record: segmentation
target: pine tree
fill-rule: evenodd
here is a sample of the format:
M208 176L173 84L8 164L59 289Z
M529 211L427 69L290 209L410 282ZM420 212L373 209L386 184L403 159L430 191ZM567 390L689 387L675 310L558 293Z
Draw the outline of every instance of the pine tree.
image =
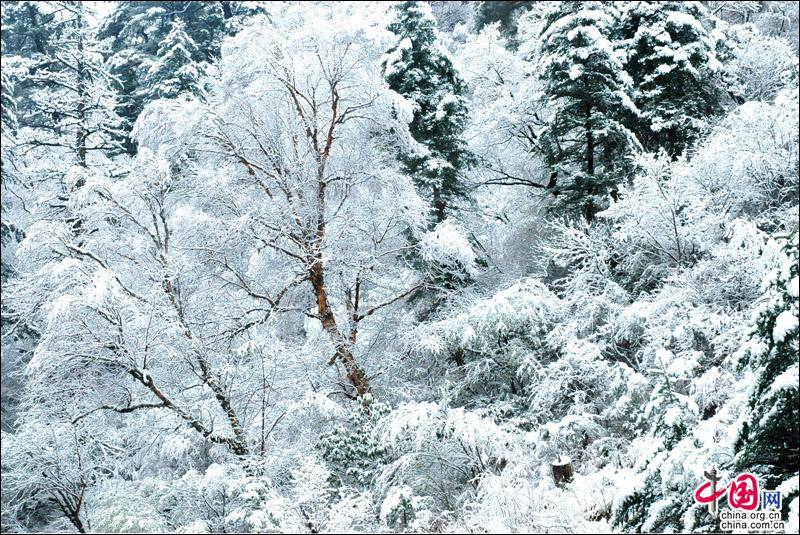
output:
M12 2L2 2L2 27L0 43L2 48L4 80L3 84L4 98L9 97L13 98L20 126L39 123L43 119L34 114L36 107L32 101L32 96L39 85L33 80L37 72L49 66L53 60L53 42L61 36L63 28L58 24L54 13L45 11L43 2Z
M737 471L747 471L757 474L762 485L769 489L773 489L800 473L800 398L798 394L798 319L800 312L798 305L798 264L800 257L798 250L798 235L796 231L784 247L787 257L783 267L773 274L761 303L757 308L753 333L743 348L741 364L755 370L756 379L749 403L750 413L742 427L735 447L736 453L735 463ZM792 498L797 495L797 488L787 496L783 496L784 518Z
M159 50L173 28L172 22L180 20L184 23L183 29L197 47L193 60L197 62L210 62L218 58L221 41L225 34L225 11L221 2L151 1L126 1L118 3L114 10L107 16L98 32L99 38L111 40L112 53L108 60L111 72L122 84L121 92L125 97L121 102L119 114L126 119L128 126L133 125L146 104L155 98L162 98L149 90L149 80L152 66L158 62ZM132 153L137 149L132 141L123 136L127 150ZM168 78L168 73L162 72L161 77Z
M60 147L68 151L74 163L82 167L87 167L90 153L97 151L112 153L120 147L115 141L122 128L122 121L116 112L116 93L113 86L115 81L106 70L103 61L103 50L95 37L88 19L90 12L83 2L54 2L61 15L53 24L60 26L62 34L51 43L52 51L49 61L31 77L36 89L32 97L36 108L35 113L48 119L37 125L36 134L25 143L36 146Z
M544 86L543 90L552 110L552 116L541 137L546 162L555 174L555 190L563 205L580 208L588 222L604 207L606 195L615 196L617 185L630 176L633 156L639 145L634 136L619 120L620 110L625 109L635 115L636 109L627 94L629 80L614 53L611 40L617 14L612 7L602 2L570 2L561 2L547 17L545 29L540 38L542 61L540 76Z
M705 119L722 111L721 101L723 93L718 82L717 65L711 41L701 21L706 9L698 2L649 2L635 1L622 4L617 36L617 45L624 58L625 71L631 76L634 86L631 96L642 114L627 114L626 123L647 150L656 151L662 148L675 158L696 140Z
M495 22L499 22L501 31L507 36L512 45L517 32L517 18L523 13L533 7L534 3L523 1L481 1L475 8L475 24L476 30L480 31L484 26Z
M2 2L2 29L0 33L2 41L2 56L19 55L29 57L36 55L44 55L50 52L50 42L58 33L58 27L51 25L55 19L55 13L43 11L43 2L21 1Z
M160 98L174 98L181 94L187 93L200 95L203 91L200 80L204 71L201 65L192 58L199 56L199 49L192 39L185 31L185 26L182 21L178 20L172 23L172 28L170 32L159 46L156 62L149 69L146 79L146 100L150 101Z
M183 23L182 30L196 46L196 50L191 50L192 60L200 66L205 63L211 63L219 57L221 44L224 37L238 28L243 18L265 12L259 2L245 2L223 1L218 2L158 1L123 1L118 3L105 19L98 31L99 39L110 39L112 51L108 61L112 74L120 80L124 97L121 103L120 115L125 118L129 127L134 123L144 107L151 100L162 96L149 91L151 66L157 62L165 41L173 30L173 22L179 21ZM136 151L133 142L126 139L126 147L130 153ZM159 74L165 79L170 76L166 71ZM184 67L183 63L178 62L178 67Z
M17 103L14 97L14 84L10 77L4 72L0 73L2 80L0 88L0 123L2 127L3 136L17 128Z
M424 147L420 153L400 155L405 168L413 177L420 193L433 201L435 223L440 223L455 210L457 202L467 195L462 173L472 165L473 157L467 148L463 135L468 117L468 112L464 97L467 89L450 56L441 43L436 30L436 22L427 3L410 1L398 5L396 19L388 28L399 37L399 43L388 52L383 64L385 78L392 89L414 104L413 119L409 127L412 137Z

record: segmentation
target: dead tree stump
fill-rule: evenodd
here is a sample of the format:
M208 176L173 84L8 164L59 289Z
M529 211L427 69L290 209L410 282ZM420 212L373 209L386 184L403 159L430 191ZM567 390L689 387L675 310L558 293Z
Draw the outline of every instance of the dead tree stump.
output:
M551 463L551 468L553 477L555 484L560 486L572 481L574 476L574 471L570 457L558 455L558 458Z

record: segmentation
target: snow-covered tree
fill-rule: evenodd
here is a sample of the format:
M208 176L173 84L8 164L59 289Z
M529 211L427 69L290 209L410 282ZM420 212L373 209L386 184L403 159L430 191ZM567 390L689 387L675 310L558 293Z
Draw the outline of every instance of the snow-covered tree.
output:
M158 101L141 118L135 131L143 148L127 174L116 179L88 172L76 187L76 209L91 232L75 237L65 221L37 220L23 242L25 276L14 285L16 317L24 317L44 333L27 370L52 411L67 410L72 421L96 418L101 414L159 414L148 425L182 427L199 441L221 446L231 454L244 457L267 438L265 429L281 416L270 414L266 372L260 380L245 370L263 362L260 356L272 334L259 331L279 316L310 317L309 328L323 331L314 354L319 368L344 365L342 393L354 397L372 389L360 355L369 349L356 344L367 320L417 290L415 275L396 265L387 251L396 251L407 225L422 225L422 206L409 180L396 172L394 158L382 143L405 125L392 118L392 99L378 71L378 59L386 40L366 40L355 26L344 44L333 30L355 21L333 7L299 30L293 17L304 14L294 7L284 28L258 26L230 42L224 53L215 99L204 106L195 101ZM240 397L240 387L264 393L251 400L261 404L256 414ZM281 375L299 370L291 358L279 366ZM328 99L315 101L311 94L326 86ZM239 211L263 196L259 211ZM218 317L220 324L208 325L207 317ZM260 74L264 64L271 67L270 75ZM291 123L274 120L288 113ZM332 389L340 373L331 371ZM255 413L260 423L250 427Z
M591 221L596 213L606 205L608 196L616 197L618 185L630 176L633 156L639 147L635 137L619 118L624 112L638 114L638 110L629 97L630 81L614 51L612 39L618 14L614 6L601 2L561 2L548 14L546 26L540 38L540 74L543 84L543 96L551 110L551 117L541 136L546 162L555 174L556 185L554 189L563 205L580 210L586 220Z
M197 47L186 46L186 50L191 56L192 64L199 69L219 58L221 44L224 37L241 26L242 21L252 15L265 12L260 2L240 2L234 1L202 2L149 0L117 2L112 11L104 18L98 30L98 38L111 40L111 51L108 63L110 70L121 82L124 98L121 102L120 115L125 118L129 130L147 103L162 96L157 92L152 91L151 72L153 68L161 71L157 76L162 80L172 79L185 80L176 86L184 90L183 84L190 83L185 79L193 80L192 73L185 70L189 59L182 57L183 50L169 63L177 69L184 69L184 73L169 72L170 64L157 65L171 47L159 53L166 44L165 40L174 29L173 22L182 22L185 35ZM131 152L136 151L130 140L126 140L126 148Z
M626 73L632 78L633 86L630 94L640 113L629 113L626 123L636 134L646 149L656 151L662 148L675 157L692 145L708 119L721 112L723 93L719 78L720 65L715 56L711 40L703 24L706 12L700 2L655 2L636 1L622 3L615 44L620 50Z
M751 367L755 374L755 383L749 402L749 413L742 426L736 446L737 454L735 464L738 470L758 474L761 483L768 489L780 488L784 490L783 504L785 517L792 500L796 501L799 490L796 483L791 486L800 468L800 441L800 399L798 395L798 334L800 330L798 306L798 266L800 259L798 252L798 233L785 240L783 265L764 280L765 292L754 312L754 323L751 335L742 348L741 365Z
M426 3L410 1L397 5L397 19L388 26L400 41L389 50L382 61L385 77L390 87L409 101L413 115L409 131L419 146L400 155L407 172L413 176L421 195L430 200L434 210L433 224L440 223L448 216L456 212L467 193L464 172L470 166L473 157L468 150L463 136L468 115L465 99L466 86L449 53L442 45L430 7Z
M752 25L724 27L711 35L717 35L717 56L723 64L722 75L729 92L736 102L758 101L771 101L783 89L791 84L798 75L797 54L785 39L764 34Z
M147 96L145 100L150 101L160 98L174 98L182 94L190 94L199 96L203 94L201 79L204 69L194 58L199 57L199 49L190 36L184 31L184 22L179 19L171 23L171 30L159 45L155 61L148 70L145 80Z
M797 385L798 66L791 39L796 3L718 3L629 2L453 3L153 2L117 2L99 22L90 2L3 2L2 9L2 362L2 483L0 523L3 532L334 532L712 532L720 522L690 498L711 466L725 482L752 470L763 488L781 490L787 532L798 532ZM670 109L685 147L679 155L650 126ZM695 97L721 80L727 93L723 114L714 118Z
M67 2L54 2L52 7L58 11L58 17L52 24L60 28L60 33L51 41L46 63L30 73L28 81L37 89L31 98L35 109L29 111L36 119L24 136L20 134L19 142L33 148L42 147L57 147L63 149L70 160L81 167L87 167L90 154L100 152L112 154L117 145L114 140L122 123L116 112L115 81L104 68L102 54L104 50L93 34L89 19L92 15L88 7L81 3Z
M102 439L92 429L66 421L33 419L26 417L13 434L4 433L2 446L4 483L4 516L20 519L22 529L30 529L44 521L52 530L74 529L81 533L87 533L92 527L87 518L85 503L88 489L104 472L110 469L107 463L109 458L102 448Z
M32 77L36 71L45 67L51 62L53 50L52 43L63 31L56 14L43 2L11 1L3 3L0 12L2 16L2 32L0 32L0 43L4 60L4 73L3 92L16 99L16 106L20 114L19 118L31 123L37 122L37 118L33 115L34 107L30 97L37 86Z

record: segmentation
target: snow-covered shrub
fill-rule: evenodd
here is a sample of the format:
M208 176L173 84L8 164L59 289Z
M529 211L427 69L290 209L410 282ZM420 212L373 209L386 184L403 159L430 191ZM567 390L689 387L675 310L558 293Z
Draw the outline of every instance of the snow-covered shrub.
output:
M164 483L159 480L140 480L138 481L110 481L99 484L90 497L92 526L93 530L109 533L139 533L162 532L168 531L170 527L167 518L168 512L159 501L157 491Z
M419 241L419 246L421 257L430 273L438 279L443 278L449 278L465 281L477 275L479 269L477 256L472 245L461 227L450 219L446 219L424 234Z
M710 418L692 423L692 419L681 419L680 407L685 407L678 398L668 406L674 420L666 422L651 433L632 441L631 450L636 452L636 462L630 475L617 481L617 495L613 503L611 520L614 529L629 532L676 532L709 531L713 522L705 507L688 499L703 480L702 474L712 466L720 467L720 475L726 480L736 475L724 467L730 466L737 427L744 409L749 378L745 377L730 386L725 403Z
M430 529L432 519L430 510L431 498L416 496L411 488L406 485L390 487L380 506L380 520L393 531L401 531L418 532Z
M530 464L522 463L511 466L499 474L486 474L480 479L475 497L465 505L462 517L450 523L448 532L471 532L502 533L516 532L539 533L604 533L609 531L606 519L614 496L616 482L626 477L628 471L619 471L615 468L607 467L597 472L585 475L576 472L573 482L564 487L555 486L549 473L549 465L540 470Z
M390 461L377 479L378 489L387 489L401 485L408 485L417 497L431 497L439 508L454 509L473 491L479 477L485 473L500 473L510 461L519 455L518 439L511 426L498 424L477 412L448 406L443 400L441 403L425 403L413 402L401 404L378 423L375 432L386 449L386 454Z
M687 282L709 268L701 262L685 275L672 281L677 287L667 285L646 304L645 344L640 355L642 365L652 379L653 390L641 418L649 432L633 441L631 448L642 459L634 468L637 476L621 489L613 509L614 528L630 531L689 531L710 529L711 520L703 508L684 499L702 482L702 471L717 465L724 479L755 468L745 462L734 468L734 454L739 449L740 429L748 415L747 401L753 384L753 376L748 372L737 372L737 362L745 355L759 354L763 347L754 337L738 351L738 342L746 332L743 327L745 314L726 299L710 304L704 304L704 295ZM747 250L742 259L756 275L779 263L772 238L746 225L734 226L734 238L714 249L719 252L713 257L723 272L735 272L741 268L727 258L742 248ZM752 295L752 288L739 288L740 295ZM781 432L779 436L795 436L790 432ZM779 478L768 484L778 485L783 479ZM792 279L787 268L785 281ZM797 260L784 264L797 266ZM796 362L796 351L789 351ZM791 417L780 422L796 420Z
M536 453L536 458L545 465L561 454L569 455L579 470L586 463L602 466L610 462L619 463L621 454L620 447L635 435L637 419L646 396L646 379L626 365L605 360L595 344L575 341L567 346L559 358L534 372L528 388L530 395L530 420L540 424Z
M338 424L334 429L323 434L319 439L317 446L323 458L333 470L337 485L350 483L364 485L371 480L383 457L383 446L372 433L378 420L388 414L391 409L387 404L373 400L371 395L367 395L350 413L346 424Z
M705 223L697 228L705 228L709 236L701 241L714 243L725 233L727 221L747 216L768 232L789 231L796 218L796 209L786 211L788 207L795 207L798 196L798 90L795 82L779 92L773 102L748 102L737 108L725 117L698 148L695 155L685 168L674 173L682 180L690 180L697 188L693 202L702 207L702 211L698 214Z
M721 43L726 49L723 53L725 60L724 71L727 78L728 89L740 102L753 101L767 102L773 99L777 93L797 76L797 55L785 39L765 34L752 24L724 27Z
M735 219L728 226L727 232L720 243L716 246L692 269L686 271L675 277L676 284L689 289L696 300L700 303L729 309L744 310L759 296L762 279L779 262L780 248L776 241L768 234L759 229L751 220Z
M526 381L526 370L532 361L543 357L540 353L548 351L544 342L548 332L561 317L563 310L560 300L537 279L527 278L487 298L475 301L465 311L453 314L441 320L420 325L413 334L410 349L417 354L428 355L436 360L444 360L443 367L450 368L449 361L458 367L447 372L454 382L453 390L454 402L480 404L499 399L512 399L523 395Z
M753 370L755 379L748 405L748 414L742 425L736 445L736 468L759 474L767 488L774 488L796 478L800 467L800 457L796 454L800 448L800 406L798 360L800 332L799 278L798 274L800 259L798 234L796 230L792 236L783 238L783 263L764 279L764 296L758 301L754 311L751 330L738 355L740 364ZM798 490L795 485L793 492L783 499L784 514L791 500L797 496Z

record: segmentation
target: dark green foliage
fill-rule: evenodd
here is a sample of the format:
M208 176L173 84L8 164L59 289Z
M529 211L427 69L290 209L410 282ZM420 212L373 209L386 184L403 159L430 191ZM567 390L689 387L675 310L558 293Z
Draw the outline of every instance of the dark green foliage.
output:
M112 73L119 78L123 86L121 92L125 97L121 102L120 114L133 124L146 103L154 97L148 90L147 80L150 67L156 60L160 47L172 29L172 22L179 20L185 24L186 32L196 45L193 61L210 61L218 57L221 40L224 35L224 13L220 3L198 2L145 1L141 2L120 2L108 16L99 30L99 38L110 38L112 43L112 56L108 59Z
M190 52L191 60L199 64L212 62L219 57L221 43L224 37L235 29L244 17L264 12L258 2L129 1L120 2L105 20L99 30L99 38L112 40L112 54L108 61L112 72L122 83L121 93L124 97L120 113L132 125L148 101L167 96L150 90L151 68L158 60L165 41L173 30L173 22L183 23L182 29L195 46ZM190 85L184 69L183 73L176 72L174 85L181 88ZM165 69L158 73L160 83L170 85L165 79L170 75ZM189 57L176 63L178 69L185 67ZM133 147L129 144L128 149L132 151Z
M10 77L4 71L2 74L2 84L0 87L0 122L4 131L7 129L12 130L16 129L17 125L17 104L14 95L14 84Z
M186 32L197 45L198 49L195 59L199 61L210 61L218 57L221 41L225 33L225 12L221 2L155 1L130 2L120 2L104 21L99 31L100 38L113 38L112 50L116 53L126 48L134 48L136 52L152 57L157 55L158 49L163 40L172 29L171 23L178 20L184 23Z
M0 34L2 41L2 53L4 57L15 55L30 57L37 55L45 55L52 52L51 41L58 36L58 28L52 25L56 16L52 13L44 13L41 2L21 1L2 2L2 27Z
M702 24L705 10L699 2L629 2L622 6L618 27L617 46L624 52L625 70L633 81L632 98L642 114L626 113L625 122L647 150L656 151L663 148L672 156L678 156L694 143L706 119L721 112L723 94L716 70L711 41Z
M172 23L172 29L159 46L157 58L147 73L146 82L146 100L155 100L159 98L174 98L182 94L202 94L202 89L200 81L202 74L202 66L193 59L199 55L199 49L192 39L186 32L182 21L178 20Z
M495 22L499 22L501 31L506 35L513 39L517 32L516 20L520 14L532 8L534 3L527 1L481 1L476 7L475 20L476 30L480 31L485 26Z
M436 223L443 221L459 199L463 199L467 193L462 174L473 162L474 158L467 148L463 135L468 118L468 112L464 98L467 88L448 54L438 41L435 21L428 6L422 2L404 2L397 7L397 19L388 28L399 37L399 44L389 51L383 65L386 79L390 87L411 102L415 108L412 122L409 126L412 137L428 151L401 154L401 159L406 169L412 176L421 194L433 202Z
M340 424L333 430L322 435L317 445L323 457L334 469L333 476L339 479L336 484L343 482L362 485L367 484L375 472L375 465L382 460L384 452L380 444L372 435L375 425L380 418L387 415L391 410L390 406L375 401L370 398L365 398L351 413L347 424Z
M624 496L612 509L610 524L614 532L639 533L679 533L686 529L687 524L692 526L691 533L719 532L719 521L708 514L705 506L693 502L691 495L694 489L688 488L678 480L665 481L662 476L661 466L664 450L660 449L651 460L644 462L641 468L646 475L632 492Z
M617 185L630 177L633 170L632 161L639 147L635 137L619 119L622 109L636 112L626 93L629 87L621 64L614 54L611 40L617 13L604 2L562 2L548 15L545 29L541 37L542 67L540 72L545 94L552 108L552 118L542 134L541 146L547 163L556 174L555 192L561 205L580 209L587 221L605 207L607 195L616 196Z
M36 106L31 97L36 88L41 86L41 82L33 81L46 69L53 68L52 54L55 50L55 43L62 35L64 27L57 22L55 14L42 11L42 2L30 2L10 1L2 3L2 28L0 41L4 60L3 87L3 113L4 127L12 124L6 122L11 103L17 124L23 126L40 123L42 118L36 113ZM15 56L23 62L8 60ZM6 70L14 74L6 74ZM14 63L21 63L17 67Z
M661 484L660 472L653 470L648 475L639 489L624 498L615 510L611 520L611 525L618 529L628 532L641 533L643 524L649 520L651 505L659 499ZM664 532L670 525L678 527L679 532L682 525L680 517L681 513L680 509L676 511L674 506L662 510L653 532Z
M788 258L784 268L776 274L765 294L755 322L755 328L741 363L755 370L756 379L749 403L750 413L741 430L735 448L737 453L735 463L737 471L747 471L757 474L764 488L773 489L800 471L800 403L797 380L798 352L798 263L800 259L798 252L798 236L796 232L784 248ZM783 496L784 517L792 496Z

